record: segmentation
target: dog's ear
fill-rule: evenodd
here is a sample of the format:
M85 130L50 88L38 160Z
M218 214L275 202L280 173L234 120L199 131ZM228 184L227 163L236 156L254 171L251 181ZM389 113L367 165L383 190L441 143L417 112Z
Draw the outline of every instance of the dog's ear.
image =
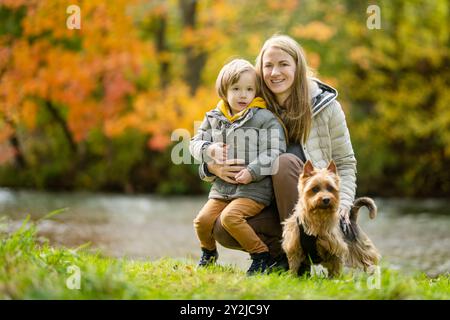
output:
M313 175L314 168L311 161L309 160L307 160L303 168L303 172L302 176L305 177L309 177Z
M327 168L327 170L335 174L337 174L337 168L335 162L332 160L331 160Z

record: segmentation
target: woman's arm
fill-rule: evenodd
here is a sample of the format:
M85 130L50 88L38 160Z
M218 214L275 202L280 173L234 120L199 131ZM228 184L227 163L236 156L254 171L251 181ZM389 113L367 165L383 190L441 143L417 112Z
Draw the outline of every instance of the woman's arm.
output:
M341 203L340 208L345 211L349 210L353 203L355 197L356 187L356 160L352 146L349 131L345 119L345 115L339 102L335 101L330 107L332 108L332 112L329 127L332 151L332 159L335 161L341 181L340 192Z
M229 159L220 164L215 162L210 162L205 164L208 171L212 174L227 182L234 184L239 184L235 180L235 175L245 168L245 159Z
M246 167L242 166L245 162L244 160L236 159L225 160L227 155L226 146L222 143L213 143L212 132L212 127L206 115L196 134L191 140L189 146L189 150L194 158L202 162L199 167L199 175L201 179L207 182L212 182L218 177L223 180L230 183L237 184L234 178L236 174Z

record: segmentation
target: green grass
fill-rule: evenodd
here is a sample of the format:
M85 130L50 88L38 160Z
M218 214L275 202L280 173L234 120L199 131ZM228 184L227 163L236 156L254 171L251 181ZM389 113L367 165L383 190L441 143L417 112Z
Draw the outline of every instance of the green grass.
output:
M217 266L205 269L196 269L194 261L181 261L168 258L148 262L109 258L97 253L88 252L85 248L72 249L51 247L48 243L37 238L35 225L26 219L21 228L12 233L8 234L3 230L0 234L0 299L264 299L450 299L449 274L432 279L423 274L407 275L397 271L382 267L379 289L370 289L367 283L374 279L370 275L359 273L352 275L348 272L341 277L335 280L306 277L294 277L288 274L246 277L245 272L231 266ZM80 271L80 289L69 289L66 282L71 279L76 279L69 266L77 266Z

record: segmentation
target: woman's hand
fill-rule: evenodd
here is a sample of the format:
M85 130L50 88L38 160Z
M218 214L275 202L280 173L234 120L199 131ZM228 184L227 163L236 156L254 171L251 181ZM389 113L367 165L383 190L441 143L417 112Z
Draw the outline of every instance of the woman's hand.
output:
M221 179L229 183L238 184L238 183L235 179L236 174L240 172L241 170L245 169L245 160L241 159L230 159L225 161L222 163L216 163L212 162L207 164L208 171L215 175Z
M217 163L222 163L226 161L227 159L227 152L228 146L222 142L218 142L212 144L208 146L206 151L207 155Z
M346 224L350 224L350 218L349 220L350 210L348 208L344 208L343 207L339 208L339 213L340 219L342 219Z
M238 183L243 184L247 184L251 182L252 181L252 177L250 171L247 169L242 169L237 175L236 173L235 179Z
M339 209L340 221L340 226L346 238L352 240L353 242L356 238L357 231L356 226L352 225L352 224L349 218L350 214L350 210L346 208L341 208Z

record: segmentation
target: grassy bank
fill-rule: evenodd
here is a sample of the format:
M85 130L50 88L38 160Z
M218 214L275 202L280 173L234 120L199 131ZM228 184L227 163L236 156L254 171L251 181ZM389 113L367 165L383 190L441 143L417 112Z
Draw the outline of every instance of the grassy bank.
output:
M28 222L13 233L7 234L3 225L0 247L0 299L7 299L450 299L449 275L431 279L422 274L407 275L382 267L378 284L375 277L362 274L351 275L348 273L338 279L333 280L316 278L296 278L287 274L277 275L246 277L244 271L231 267L218 266L211 268L197 270L193 261L179 261L171 259L164 259L149 262L107 258L82 248L72 249L51 247L47 242L37 238L35 225Z

